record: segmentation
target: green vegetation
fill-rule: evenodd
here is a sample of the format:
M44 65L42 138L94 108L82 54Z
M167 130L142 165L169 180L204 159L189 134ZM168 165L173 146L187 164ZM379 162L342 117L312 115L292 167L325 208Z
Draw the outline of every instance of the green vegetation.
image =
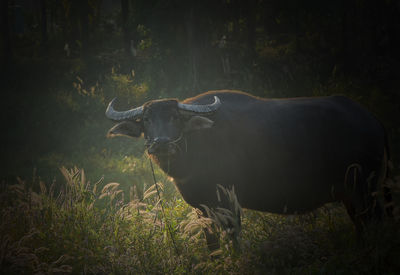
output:
M70 0L10 1L1 1L0 69L2 101L0 112L2 120L0 178L0 274L7 274L141 274L216 274L396 274L400 272L398 260L400 254L399 213L381 229L370 230L366 246L357 243L353 227L341 205L328 205L308 215L296 216L280 216L245 210L241 228L236 222L234 232L225 232L217 227L211 227L220 237L221 249L209 255L201 228L209 226L211 221L200 217L184 202L167 176L157 169L154 174L162 187L161 196L164 212L154 184L150 164L144 151L143 140L107 139L106 132L113 124L105 118L104 112L109 101L116 96L118 110L133 107L152 99L168 97L186 98L208 90L223 89L238 89L263 97L315 96L341 94L360 102L373 112L386 127L391 145L392 170L395 210L399 211L400 133L399 52L400 12L397 1L352 0L346 1L238 0L170 1L157 0L85 1ZM213 215L216 224L222 224L232 215L225 210L214 210ZM233 212L238 211L238 206L233 204Z
M398 207L394 220L386 223L383 228L371 229L364 245L357 243L352 226L342 206L328 205L307 215L295 216L281 216L245 210L241 234L234 234L215 229L220 237L221 248L209 254L201 228L210 226L210 220L198 217L196 212L187 205L173 189L167 191L170 182L158 182L159 194L154 185L148 187L140 198L131 190L129 198L124 198L125 194L118 183L109 183L102 187L102 180L91 184L87 179L83 170L61 168L64 179L59 189L53 184L49 185L37 179L27 183L21 180L15 185L1 187L0 265L3 274L75 274L83 272L89 274L282 274L395 274L399 271L398 258L400 251L400 235L397 229L400 219ZM224 210L212 218L218 223L236 215ZM237 210L241 211L231 190L232 201ZM394 192L400 192L400 185L394 185ZM35 185L39 186L40 192L34 192ZM235 231L240 232L240 226L236 226Z

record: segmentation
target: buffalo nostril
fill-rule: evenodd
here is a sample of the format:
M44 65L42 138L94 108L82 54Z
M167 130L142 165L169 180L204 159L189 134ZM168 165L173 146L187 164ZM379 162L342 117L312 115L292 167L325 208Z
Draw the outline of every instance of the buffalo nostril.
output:
M169 147L167 146L171 141L172 140L168 137L159 137L155 138L150 142L147 143L148 151L149 154L155 154L164 150L168 150Z

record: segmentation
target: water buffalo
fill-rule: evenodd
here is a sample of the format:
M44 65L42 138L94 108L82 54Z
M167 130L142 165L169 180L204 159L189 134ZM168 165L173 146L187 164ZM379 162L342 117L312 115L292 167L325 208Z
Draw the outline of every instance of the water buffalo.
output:
M201 204L213 207L220 205L216 193L216 185L234 186L239 203L245 208L282 214L303 213L317 208L328 202L338 201L343 202L351 218L358 228L375 218L380 217L383 212L382 204L377 203L373 195L379 188L386 174L388 153L385 132L380 122L369 112L358 104L343 96L335 96L308 98L270 99L259 98L240 91L221 90L207 92L180 102L176 99L163 99L150 101L139 107L121 112L114 109L114 100L110 102L106 112L107 117L119 123L109 130L108 135L113 136L123 135L133 137L144 135L148 152L164 171L173 178L177 188L187 203L196 208L201 208Z

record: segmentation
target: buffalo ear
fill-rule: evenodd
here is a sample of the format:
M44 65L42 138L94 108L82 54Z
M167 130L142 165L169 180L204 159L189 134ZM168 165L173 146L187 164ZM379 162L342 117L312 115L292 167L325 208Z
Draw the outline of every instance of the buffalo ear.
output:
M192 116L185 124L185 131L189 131L205 129L213 127L214 121L202 116Z
M138 137L140 136L142 132L142 128L141 123L137 122L128 121L124 121L119 123L110 129L107 134L107 137L124 136L134 137Z

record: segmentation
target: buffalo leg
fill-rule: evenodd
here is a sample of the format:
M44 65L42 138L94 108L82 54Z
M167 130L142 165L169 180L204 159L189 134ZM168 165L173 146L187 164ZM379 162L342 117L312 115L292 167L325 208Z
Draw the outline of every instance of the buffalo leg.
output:
M345 190L345 195L343 202L350 217L355 225L356 231L360 236L364 232L365 228L381 221L383 216L382 204L376 199L377 187L379 179L374 172L369 173L369 177L366 177L361 168L361 166L351 166L346 173Z
M219 238L218 237L216 233L211 232L208 228L203 228L205 235L208 249L211 251L214 251L220 248Z
M215 224L211 224L210 227L205 227L204 226L203 231L205 235L207 246L210 251L214 251L220 248L219 238L218 235L214 232L217 230L213 230L215 226ZM209 218L206 211L205 210L199 209L202 212L199 215L200 218L201 216Z

